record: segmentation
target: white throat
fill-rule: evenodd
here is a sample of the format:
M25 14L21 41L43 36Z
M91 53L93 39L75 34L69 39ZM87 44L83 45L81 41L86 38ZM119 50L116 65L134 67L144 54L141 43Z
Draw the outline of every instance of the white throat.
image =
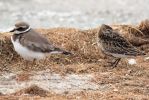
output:
M16 29L15 34L19 34L27 32L31 29L29 26L29 28L23 31L19 31L17 30Z

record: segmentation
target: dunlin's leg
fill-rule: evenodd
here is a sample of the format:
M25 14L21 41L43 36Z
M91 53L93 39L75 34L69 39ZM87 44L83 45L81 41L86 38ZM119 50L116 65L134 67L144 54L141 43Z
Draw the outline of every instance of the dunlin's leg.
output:
M114 69L118 64L121 59L122 58L117 58L119 59L116 59L112 66L113 66Z
M113 68L117 66L117 65L121 59L122 58L118 58L113 62L108 62L110 67L111 65Z

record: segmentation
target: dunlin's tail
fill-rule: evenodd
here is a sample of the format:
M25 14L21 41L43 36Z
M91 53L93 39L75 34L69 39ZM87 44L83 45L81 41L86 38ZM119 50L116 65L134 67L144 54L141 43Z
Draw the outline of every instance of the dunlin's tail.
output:
M63 51L62 54L67 55L72 55L72 53L65 51Z

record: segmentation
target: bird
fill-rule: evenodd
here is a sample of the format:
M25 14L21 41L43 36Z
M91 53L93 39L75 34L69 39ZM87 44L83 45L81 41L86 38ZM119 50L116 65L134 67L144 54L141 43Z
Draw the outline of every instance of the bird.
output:
M112 67L116 67L121 59L122 58L127 58L131 57L142 56L146 54L142 51L141 51L135 47L128 41L127 40L127 39L121 36L119 32L112 29L113 28L108 25L104 24L102 24L98 32L97 37L97 43L103 53L108 56L116 58L114 62L110 62Z
M47 38L46 38L41 34L40 33L35 31L35 29L31 28L29 24L28 23L23 21L20 21L16 23L14 28L11 30L9 31L14 34L11 36L11 40L15 51L23 58L26 60L32 61L38 59L36 60L44 59L50 54L56 54L58 53L66 55L70 55L71 53L55 46L50 42L49 42Z

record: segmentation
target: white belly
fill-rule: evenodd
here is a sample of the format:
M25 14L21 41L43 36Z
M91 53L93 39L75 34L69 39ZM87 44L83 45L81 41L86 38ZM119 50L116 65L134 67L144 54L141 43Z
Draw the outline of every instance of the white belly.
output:
M42 59L43 59L47 56L43 53L38 52L34 52L28 49L20 44L18 39L15 41L14 42L11 36L11 40L13 44L15 51L25 59L27 60L31 60L32 61L34 59L39 59L37 60Z

